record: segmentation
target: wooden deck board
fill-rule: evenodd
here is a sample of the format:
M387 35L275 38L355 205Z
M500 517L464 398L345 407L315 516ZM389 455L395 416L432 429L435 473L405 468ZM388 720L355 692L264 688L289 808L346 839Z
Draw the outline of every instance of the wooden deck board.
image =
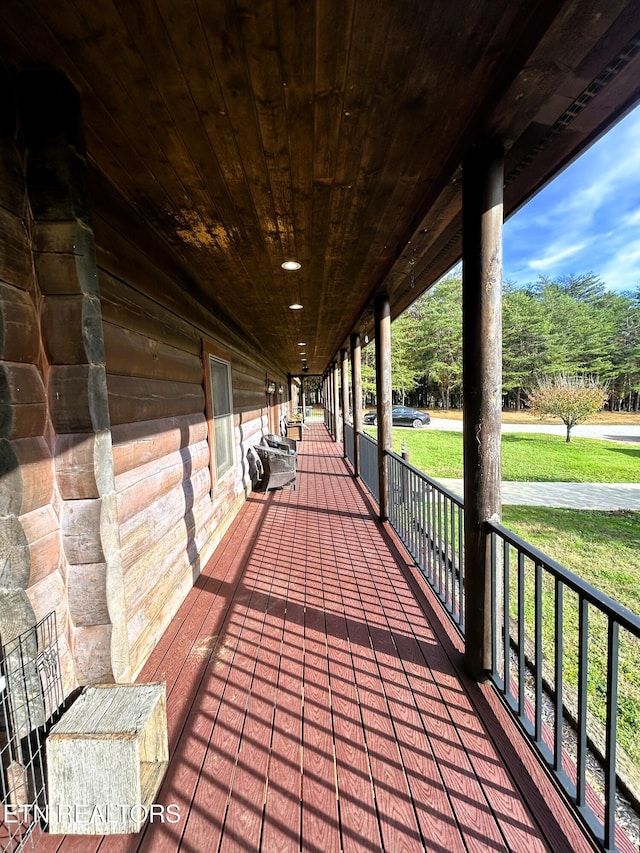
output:
M203 714L214 719L213 729L188 815L185 831L196 841L196 848L216 850L224 829L231 850L242 837L242 827L226 823L226 819L245 719L256 655L262 634L262 620L255 616L260 610L261 593L256 590L258 568L249 564L246 569L244 587L235 598L231 617L226 626L223 646L220 650L215 674L207 689L208 702ZM255 804L247 803L247 810L251 809Z
M301 757L302 753L303 648L304 628L300 617L304 595L304 576L292 569L289 575L278 673L277 690L263 826L262 849L280 853L300 850Z
M489 686L472 683L462 672L459 642L387 525L378 524L368 498L355 482L321 424L299 445L298 488L251 496L141 672L140 680L167 680L171 761L157 801L179 807L180 821L148 824L140 835L114 837L46 837L38 848L45 853L218 852L303 853L403 853L465 851L581 851L592 849L568 814L553 815L553 795L524 746L502 718Z
M262 830L267 774L277 692L277 677L286 599L282 595L282 591L268 583L269 573L261 573L259 590L264 599L265 608L264 619L246 712L245 721L226 821L232 827L238 827L233 839L226 842L225 849L239 851L259 849Z
M336 769L340 811L343 828L342 842L344 851L378 851L383 850L364 732L345 620L337 615L329 615L327 619L328 645L336 758Z
M238 554L248 551L261 520L255 503L249 510L245 525L236 524L232 529L216 567L200 586L200 594L186 621L192 630L185 633L188 639L182 648L188 648L186 659L181 655L178 660L182 664L175 676L168 698L168 722L170 747L175 740L176 746L173 754L179 757L171 763L160 793L165 802L172 803L179 808L182 819L175 823L155 823L147 826L143 841L143 849L150 851L168 851L177 849L192 813L197 816L199 812L195 792L200 783L220 702L216 700L222 693L230 671L230 661L235 650L232 630L223 639L223 626L230 624L230 605L241 581L245 580L239 568ZM165 649L157 647L145 670L155 678L171 673L174 644ZM169 657L169 671L155 665L156 654L162 657L162 665L166 666ZM210 825L215 825L216 817L212 816ZM193 629L199 624L201 628L194 634ZM188 597L183 607L188 607Z
M313 560L313 552L323 540L322 527L324 520L317 517L314 524L304 519L305 549L304 649L304 686L301 844L303 849L316 850L326 853L339 853L341 848L335 770L335 757L325 618L322 560Z

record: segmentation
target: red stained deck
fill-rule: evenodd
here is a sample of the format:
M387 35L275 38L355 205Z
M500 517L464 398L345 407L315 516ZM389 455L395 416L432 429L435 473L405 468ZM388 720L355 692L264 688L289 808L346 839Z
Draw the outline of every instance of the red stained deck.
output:
M388 528L377 522L370 501L352 477L323 426L316 425L299 446L298 489L251 496L146 665L139 681L167 680L170 765L156 802L179 808L177 823L153 821L138 836L45 836L38 850L83 851L187 851L191 853L242 851L329 853L364 851L451 853L455 851L518 851L524 853L592 850L548 779L504 713L491 688L473 683L463 674L460 643Z

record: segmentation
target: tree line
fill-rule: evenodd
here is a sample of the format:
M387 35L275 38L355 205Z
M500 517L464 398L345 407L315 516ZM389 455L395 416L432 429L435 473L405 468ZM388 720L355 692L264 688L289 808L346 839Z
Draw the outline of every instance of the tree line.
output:
M640 411L640 286L633 292L610 292L598 277L590 273L553 279L544 276L524 288L507 281L503 290L503 401L506 408L521 408L541 377L560 374L596 376L608 388L608 407L612 410ZM423 294L391 326L392 383L395 402L422 407L462 408L462 284L460 275L451 274ZM375 400L374 345L363 350L363 387L366 403Z

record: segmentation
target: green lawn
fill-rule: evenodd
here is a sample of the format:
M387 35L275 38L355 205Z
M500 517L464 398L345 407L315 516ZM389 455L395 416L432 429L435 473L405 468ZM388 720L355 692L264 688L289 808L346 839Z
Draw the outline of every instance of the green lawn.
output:
M594 439L574 438L568 445L562 437L542 434L505 433L502 438L503 479L512 481L571 482L595 482L640 483L640 447ZM419 430L393 428L393 449L400 454L404 441L410 454L410 463L433 477L462 478L462 434L428 428ZM367 432L375 437L377 430L368 428Z
M611 512L520 506L503 506L503 522L506 527L633 612L640 613L640 512L625 511ZM576 438L567 444L561 436L507 433L502 436L503 479L510 480L549 482L640 482L640 448L622 443ZM427 429L417 430L393 428L393 449L400 454L403 443L410 454L410 464L436 478L462 478L462 437L460 433ZM620 745L636 766L640 766L640 668L640 642L623 631L620 638L618 739ZM588 704L592 714L603 724L606 692L606 622L591 608L589 650ZM567 592L564 604L565 685L575 691L577 684L577 597ZM543 645L548 663L553 661L553 583L544 583L543 604ZM526 631L533 636L533 577L527 576L525 614ZM512 617L517 613L516 600L511 605ZM366 429L373 436L377 431Z
M640 512L628 511L613 512L525 506L503 506L503 524L597 588L634 612L640 613Z
M555 559L596 588L636 613L640 613L640 512L624 511L611 512L519 506L504 506L503 521L505 526ZM640 655L640 641L622 630L620 637L618 725L619 743L636 765L640 768L640 672L637 665ZM604 725L605 719L607 629L605 619L590 607L588 656L589 670L587 695L590 712ZM575 691L577 686L578 607L575 595L566 593L564 603L565 627L563 636L565 652L564 682ZM553 661L553 618L554 598L553 583L543 583L543 647L550 666ZM525 619L528 634L532 635L534 617L533 608L533 581L530 569L526 580ZM518 611L513 590L512 617Z

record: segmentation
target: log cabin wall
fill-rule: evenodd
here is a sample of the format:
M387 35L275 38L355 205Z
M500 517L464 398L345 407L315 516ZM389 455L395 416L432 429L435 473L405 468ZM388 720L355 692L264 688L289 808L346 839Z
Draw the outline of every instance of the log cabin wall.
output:
M224 316L207 311L189 292L194 282L112 188L86 167L78 96L62 75L47 71L11 73L0 67L2 107L0 126L0 463L0 637L4 642L55 608L66 694L78 683L134 679L252 487L247 451L287 407L283 395L270 411L265 389L267 376L286 387L286 376L261 358L260 349ZM212 484L203 381L203 339L222 353L231 366L235 436L235 467L218 483Z
M25 182L25 150L17 141L19 127L14 79L0 68L0 218L0 416L0 639L4 644L32 626L52 609L56 610L61 655L67 691L74 686L73 666L70 653L68 609L64 600L65 572L60 534L60 502L56 487L53 454L54 438L47 412L46 382L48 367L41 345L40 318L42 299L34 273L29 208Z
M105 344L108 394L129 645L132 676L139 671L242 504L252 484L247 452L286 410L286 377L262 361L260 354L237 329L232 328L189 295L195 284L176 262L171 253L97 173L91 176L103 335ZM235 437L235 467L218 483L212 475L205 402L203 345L230 363ZM283 394L273 401L266 394L266 376L283 386Z
M4 643L55 609L65 693L82 680L112 680L112 621L108 611L105 583L94 580L106 560L100 537L100 520L106 509L95 483L90 493L78 494L69 472L80 447L93 468L105 454L104 442L91 421L100 417L99 343L91 341L97 303L90 292L95 276L83 261L91 256L91 236L79 214L78 198L71 200L70 170L81 171L83 154L67 132L77 119L77 97L59 76L26 75L16 78L2 68L3 123L1 128L0 239L4 250L0 262L0 398L2 405L0 432L0 521L3 559L0 596L4 603L0 634ZM80 619L74 609L77 595L89 584L91 605ZM41 101L51 97L63 104L55 123ZM40 93L32 99L34 83Z

